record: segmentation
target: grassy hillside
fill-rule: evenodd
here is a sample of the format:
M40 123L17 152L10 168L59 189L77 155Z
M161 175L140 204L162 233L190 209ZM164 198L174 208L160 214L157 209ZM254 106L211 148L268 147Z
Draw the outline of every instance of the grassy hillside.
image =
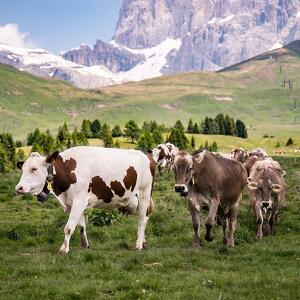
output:
M173 76L169 76L111 87L107 87L97 91L82 91L62 82L37 78L2 65L0 67L0 101L1 109L0 130L9 129L18 137L24 136L24 131L35 127L55 129L65 120L73 126L79 125L83 118L97 119L114 124L124 125L127 120L132 118L141 123L145 120L153 119L168 125L173 124L177 118L185 122L191 117L196 121L200 121L204 116L209 115L215 116L218 112L227 113L246 122L252 137L261 137L263 133L277 136L296 135L300 128L300 71L300 46L295 43L288 47L267 53L246 62L216 73L206 72L189 73ZM284 79L293 81L293 90L281 87ZM298 101L296 110L294 106L294 100Z
M205 241L203 249L193 249L192 244L193 232L190 218L185 200L177 196L173 191L174 180L172 174L164 173L163 177L156 177L153 196L157 210L150 218L147 229L148 250L138 253L132 250L136 235L137 217L120 217L113 225L106 227L97 227L88 223L88 234L91 246L87 252L79 249L79 235L77 230L71 241L71 252L67 257L56 254L63 240L63 228L68 218L56 200L52 199L44 204L39 203L32 197L17 197L12 193L20 173L0 174L0 263L0 299L8 299L187 299L298 299L300 292L299 278L300 262L300 222L299 218L300 180L299 174L300 162L299 158L281 158L280 163L287 172L287 195L286 200L277 220L276 235L255 241L255 220L247 204L248 200L246 190L241 211L238 217L237 244L233 250L222 244L222 228L215 226L216 239L210 245Z

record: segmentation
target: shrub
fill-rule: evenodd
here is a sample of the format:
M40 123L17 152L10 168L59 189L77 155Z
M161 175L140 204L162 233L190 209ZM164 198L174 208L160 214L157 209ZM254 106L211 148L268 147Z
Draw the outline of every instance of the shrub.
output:
M94 225L94 226L98 226L100 227L112 225L118 218L119 217L117 212L115 211L110 211L99 209L94 209L96 208L87 210L87 216L88 222Z
M287 146L289 146L294 144L294 142L292 138L291 137L287 140L286 145Z

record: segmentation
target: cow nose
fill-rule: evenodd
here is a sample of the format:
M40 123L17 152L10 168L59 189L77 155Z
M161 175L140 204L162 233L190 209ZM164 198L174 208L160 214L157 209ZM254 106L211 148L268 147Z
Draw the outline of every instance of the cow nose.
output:
M25 192L24 191L23 186L19 185L20 186L16 186L15 191L16 189L16 192L21 194Z
M264 202L266 201L262 202L262 207L264 208L268 208L269 204L269 202Z
M184 186L182 185L175 185L175 192L180 193L180 192L184 192Z

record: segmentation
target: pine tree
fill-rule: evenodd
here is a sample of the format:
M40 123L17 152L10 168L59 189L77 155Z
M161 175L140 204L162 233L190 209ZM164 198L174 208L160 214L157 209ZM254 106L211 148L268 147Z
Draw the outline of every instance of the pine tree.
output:
M116 125L112 130L112 136L115 137L121 137L122 135L122 131L119 125Z
M154 141L152 136L150 132L151 131L147 131L145 132L139 136L138 143L138 149L139 149L145 152L149 149L152 149L154 145Z
M138 126L135 121L131 120L127 122L125 126L124 135L126 137L133 143L137 140L138 140L140 134L140 130Z
M224 129L225 127L225 135L227 135L231 136L235 135L235 125L233 119L228 116L230 115L226 115L225 118Z
M0 144L0 172L6 172L10 170L12 166L12 165L9 159L8 154L6 150L3 146L4 145Z
M194 150L195 146L195 140L194 136L192 136L191 141L191 146Z
M117 139L114 145L114 148L120 148L121 145L120 144L119 140Z
M181 121L179 120L177 120L174 126L175 129L178 129L182 132L184 132L184 127Z
M205 142L204 149L209 150L209 145L207 139Z
M153 131L152 130L152 135L155 146L156 145L163 143L163 137L161 132L158 128L156 129Z
M42 149L40 145L36 143L35 143L32 145L31 152L37 152L42 155L43 154L44 154Z
M223 114L218 114L215 118L216 123L218 124L219 130L219 134L221 135L225 135L226 131L225 133L225 119Z
M292 138L291 137L287 140L286 145L287 146L289 146L294 144L294 142Z
M194 127L193 133L196 134L200 134L200 129L198 123L196 123L195 122Z
M91 138L93 135L91 129L91 122L88 120L84 119L81 126L81 131L86 137L87 138Z
M113 139L111 130L107 123L104 123L102 127L102 138L104 146L105 147L113 147Z
M186 132L191 134L194 133L194 125L192 120L190 117L188 124Z
M99 120L97 119L95 119L90 125L90 129L92 137L96 138L100 138L101 136L101 124ZM86 124L84 124L84 126L88 131L88 125ZM84 132L87 133L88 135L88 132Z
M241 120L237 120L236 123L236 128L237 136L242 138L246 138L248 137L247 130L245 125Z

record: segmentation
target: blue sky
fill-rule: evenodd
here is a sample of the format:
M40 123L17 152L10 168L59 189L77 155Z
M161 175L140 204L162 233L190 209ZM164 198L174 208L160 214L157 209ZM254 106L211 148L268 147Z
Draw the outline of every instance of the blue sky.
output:
M12 32L11 35L21 35L24 39L23 33L27 33L27 44L46 49L56 53L76 47L83 43L93 45L98 38L108 42L112 37L114 32L118 17L119 10L123 0L0 0L0 43L1 41L1 27L12 23L18 25L18 33ZM9 34L8 27L6 27L6 36Z

